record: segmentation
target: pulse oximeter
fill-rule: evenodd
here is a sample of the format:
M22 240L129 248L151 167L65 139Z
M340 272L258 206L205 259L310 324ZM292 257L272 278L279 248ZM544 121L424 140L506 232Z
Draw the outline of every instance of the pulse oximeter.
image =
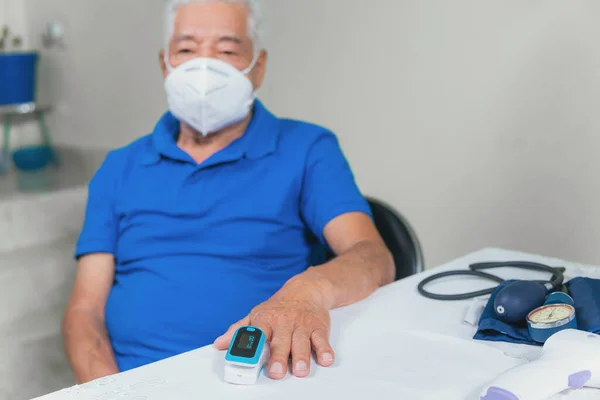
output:
M256 327L241 327L236 332L231 342L225 358L225 363L224 380L229 383L240 385L251 385L256 383L263 368L267 362L269 357L269 346L266 340L266 336L263 331Z

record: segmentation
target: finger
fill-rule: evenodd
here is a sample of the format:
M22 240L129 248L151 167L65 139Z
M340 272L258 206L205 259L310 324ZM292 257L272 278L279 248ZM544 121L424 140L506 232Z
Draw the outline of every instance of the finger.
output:
M287 375L288 363L290 355L293 329L290 325L280 325L273 328L273 332L270 345L271 349L271 353L269 363L269 376L273 379L282 379Z
M214 345L218 350L225 350L229 348L230 343L233 338L233 336L238 329L243 326L247 326L249 323L249 317L245 317L245 318L230 326L227 332L223 335L215 340Z
M298 377L304 377L308 376L310 369L311 347L311 341L310 334L305 329L299 328L294 331L292 338L291 350L292 358L292 366L294 375Z
M328 330L324 329L318 329L313 332L311 336L311 340L312 346L316 354L318 362L321 366L325 367L329 367L334 363L335 359L335 354L329 342L329 334Z

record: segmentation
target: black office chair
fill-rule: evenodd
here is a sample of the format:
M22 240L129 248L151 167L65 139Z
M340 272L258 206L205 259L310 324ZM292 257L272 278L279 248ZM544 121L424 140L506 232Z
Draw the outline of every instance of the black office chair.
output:
M379 232L393 256L396 267L396 281L424 271L424 258L422 248L419 240L415 232L409 222L395 209L382 201L372 198L367 198L372 211L375 224Z

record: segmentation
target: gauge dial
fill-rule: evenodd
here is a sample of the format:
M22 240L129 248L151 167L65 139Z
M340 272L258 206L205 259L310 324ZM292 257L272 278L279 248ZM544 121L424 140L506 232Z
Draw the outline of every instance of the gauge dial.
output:
M564 320L569 319L574 312L574 308L572 306L564 304L557 304L555 305L549 305L541 307L531 312L528 316L528 320L533 323L538 324L552 324Z

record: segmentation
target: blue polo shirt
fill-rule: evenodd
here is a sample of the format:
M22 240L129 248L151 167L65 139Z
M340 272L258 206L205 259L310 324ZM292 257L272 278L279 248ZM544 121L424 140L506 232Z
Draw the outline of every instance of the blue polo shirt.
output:
M176 145L180 124L171 113L166 113L157 124L153 133L117 150L110 152L90 183L85 220L76 248L75 257L98 252L114 254L116 264L115 279L106 306L106 324L119 367L124 371L208 345L257 305L267 300L291 278L316 264L315 252L324 247L323 228L334 218L348 212L371 212L354 179L353 174L334 134L316 125L275 117L257 100L249 127L241 138L200 165Z

